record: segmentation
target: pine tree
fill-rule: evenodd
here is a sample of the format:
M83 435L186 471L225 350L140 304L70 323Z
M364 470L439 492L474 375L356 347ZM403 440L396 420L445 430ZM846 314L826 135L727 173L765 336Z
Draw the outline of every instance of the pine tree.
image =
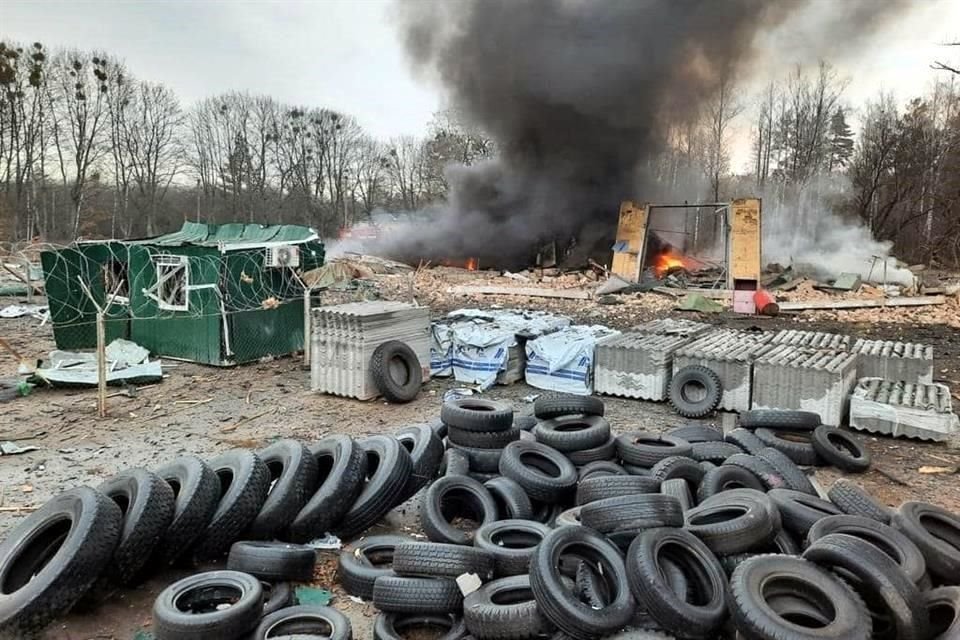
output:
M842 107L838 107L831 118L830 131L830 147L829 170L846 167L853 153L854 147L853 133L846 120L845 113Z

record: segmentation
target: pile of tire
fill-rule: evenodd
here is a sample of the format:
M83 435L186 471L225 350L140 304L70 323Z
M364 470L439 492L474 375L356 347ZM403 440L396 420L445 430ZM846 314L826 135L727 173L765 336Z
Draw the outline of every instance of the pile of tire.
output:
M960 517L931 505L909 502L892 512L847 479L837 480L826 497L819 497L805 470L761 429L784 432L782 439L793 443L807 433L819 457L802 459L807 465L830 463L849 471L863 471L864 447L848 433L820 425L819 417L797 412L754 412L743 414L742 427L727 435L707 425L685 425L662 435L640 432L614 435L597 398L550 397L537 400L531 436L523 436L529 420L515 419L507 405L467 398L444 405L436 431L448 438L444 475L425 488L419 510L426 541L406 536L375 536L359 540L341 553L339 577L343 589L379 608L374 636L378 640L404 639L417 629L431 629L445 639L592 638L651 639L680 638L741 638L749 640L906 638L943 640L960 636L960 561Z
M274 613L294 618L252 637L279 637L318 627L321 637L350 638L351 630L334 611L264 613L265 602L289 601L263 594L265 581L282 595L284 582L310 579L307 573L272 575L237 559L236 550L278 549L307 554L297 546L256 541L306 542L330 532L347 542L337 574L343 590L379 608L373 636L380 640L404 639L424 627L440 631L444 640L534 638L743 638L750 640L897 638L938 639L960 637L960 517L933 505L910 501L891 511L849 480L839 480L821 497L802 466L829 463L852 472L870 466L864 447L848 433L820 425L817 416L795 412L748 412L728 435L706 425L684 425L662 435L638 431L614 433L597 398L543 397L535 402L533 417L518 417L506 404L466 397L443 405L439 422L357 440L334 435L310 446L284 439L258 451L234 450L207 462L187 455L153 471L132 468L97 486L65 491L25 519L0 545L0 637L28 637L79 602L93 605L118 588L135 585L153 571L175 564L222 559L233 546L225 576L191 575L186 597L175 583L157 599L155 625L159 639L246 637ZM424 537L364 534L390 511L416 495ZM222 629L215 620L200 634L168 626L171 606L195 624L210 609L228 611L239 605L245 620Z

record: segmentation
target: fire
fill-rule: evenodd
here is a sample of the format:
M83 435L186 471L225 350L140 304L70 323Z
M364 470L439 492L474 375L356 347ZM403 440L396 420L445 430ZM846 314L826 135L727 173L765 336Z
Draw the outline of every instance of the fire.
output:
M474 271L478 270L478 259L474 257L467 259L465 263L465 268L470 271Z
M470 258L462 259L444 259L439 261L438 264L442 266L461 268L472 271L477 271L479 268L479 260L475 256Z
M682 254L671 248L654 257L652 267L657 278L661 278L668 274L671 270L688 268L688 263L686 257Z

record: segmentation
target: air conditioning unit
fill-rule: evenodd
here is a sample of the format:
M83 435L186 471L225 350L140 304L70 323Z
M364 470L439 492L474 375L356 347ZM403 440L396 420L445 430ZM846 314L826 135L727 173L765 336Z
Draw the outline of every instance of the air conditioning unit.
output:
M300 259L299 248L295 246L277 246L277 247L267 247L266 259L265 263L267 267L300 267Z

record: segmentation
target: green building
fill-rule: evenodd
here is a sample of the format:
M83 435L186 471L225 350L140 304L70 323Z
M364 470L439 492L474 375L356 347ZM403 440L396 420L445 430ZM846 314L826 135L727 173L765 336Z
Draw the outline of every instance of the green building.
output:
M304 288L298 274L323 265L324 248L313 229L294 225L223 224L219 225L186 222L178 232L142 240L82 242L41 255L50 312L57 348L69 350L96 348L96 308L90 296L101 306L114 295L107 311L106 342L119 337L130 339L157 355L215 365L231 365L294 352L304 347Z

